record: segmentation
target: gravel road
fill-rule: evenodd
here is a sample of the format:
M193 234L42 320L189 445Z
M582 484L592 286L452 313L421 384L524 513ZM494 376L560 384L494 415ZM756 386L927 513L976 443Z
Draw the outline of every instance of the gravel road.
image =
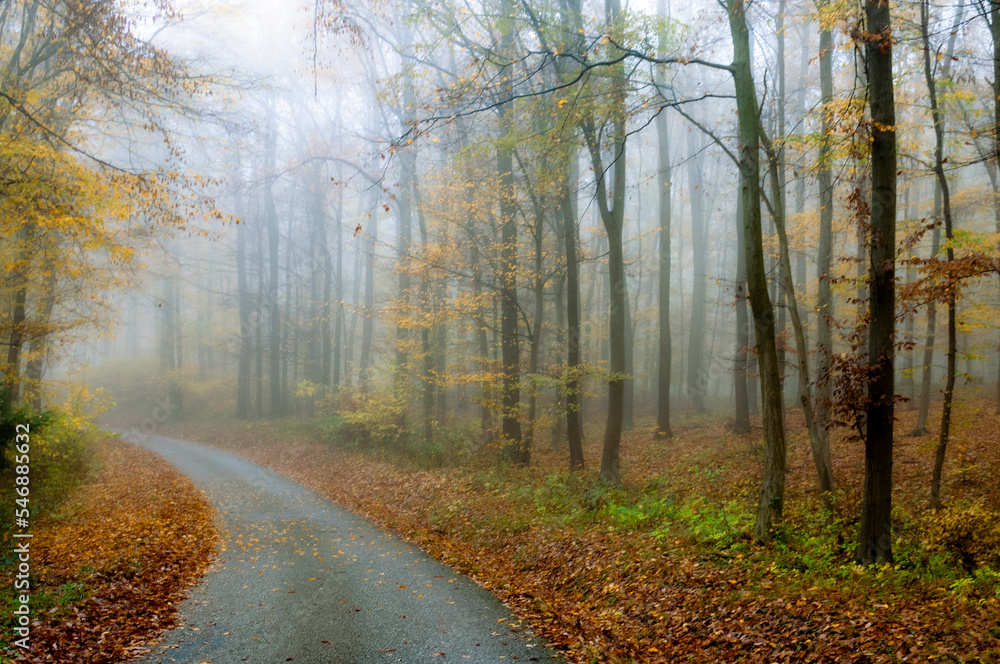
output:
M160 436L126 433L122 437L163 456L205 492L219 513L222 547L218 561L181 607L182 625L163 635L162 641L137 661L146 664L220 664L232 662L354 664L393 662L494 662L503 661L564 662L485 589L417 549L299 485L249 461L206 446Z

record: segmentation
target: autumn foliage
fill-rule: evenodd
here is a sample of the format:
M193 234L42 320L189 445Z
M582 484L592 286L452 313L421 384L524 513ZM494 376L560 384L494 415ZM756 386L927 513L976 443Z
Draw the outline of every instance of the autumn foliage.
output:
M145 651L140 646L160 630L172 627L177 621L177 604L204 572L215 548L214 514L204 495L165 461L151 453L119 440L104 440L93 451L99 472L70 496L58 513L46 515L35 527L31 543L32 557L34 620L31 627L31 650L11 660L28 664L48 662L71 664L117 662ZM3 587L11 587L14 567L4 567Z
M752 438L732 435L721 421L683 420L670 441L658 441L648 431L628 434L622 451L630 470L624 489L594 488L595 469L570 475L563 469L562 454L536 448L535 468L504 468L476 461L445 469L433 467L433 460L406 459L345 447L308 431L268 426L182 425L177 433L233 451L272 468L409 539L489 588L576 662L609 661L670 662L685 661L810 662L999 661L1000 637L996 617L1000 602L1000 574L996 573L1000 496L994 479L1000 456L994 437L998 424L988 400L967 393L956 410L956 454L947 471L950 506L937 512L926 510L926 479L932 466L933 438L897 437L896 564L865 568L853 564L852 540L863 477L863 448L845 436L834 439L833 457L838 473L838 511L828 520L815 491L807 441L799 412L790 410L788 515L772 546L760 547L751 542L754 494L761 470L761 451ZM586 451L595 455L598 441L591 440ZM905 410L902 429L915 414Z

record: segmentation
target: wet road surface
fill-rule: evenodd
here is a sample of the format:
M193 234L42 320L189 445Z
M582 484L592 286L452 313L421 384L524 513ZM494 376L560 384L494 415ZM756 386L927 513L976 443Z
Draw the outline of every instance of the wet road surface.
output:
M355 664L394 662L563 662L489 592L408 544L299 485L249 461L206 446L170 438L128 432L121 436L164 457L203 490L218 511L222 545L217 562L181 607L182 625L164 634L161 643L136 661L146 664L221 664L229 662Z

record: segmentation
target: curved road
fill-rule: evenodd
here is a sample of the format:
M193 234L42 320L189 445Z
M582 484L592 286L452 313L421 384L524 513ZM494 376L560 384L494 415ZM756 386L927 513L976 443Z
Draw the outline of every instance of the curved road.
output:
M355 664L394 662L496 662L501 661L564 662L517 620L515 616L487 591L415 548L297 484L251 462L216 449L166 437L126 432L122 437L161 455L204 490L218 511L223 542L218 561L181 607L181 625L163 635L161 643L137 661L147 664L221 664L229 662Z

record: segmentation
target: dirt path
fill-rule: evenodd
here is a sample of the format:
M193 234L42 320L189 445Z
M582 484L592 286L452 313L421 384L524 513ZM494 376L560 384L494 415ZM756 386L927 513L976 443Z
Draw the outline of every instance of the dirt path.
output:
M304 488L256 464L218 450L177 439L129 433L123 437L163 456L204 490L220 514L223 547L218 562L181 608L183 625L165 634L162 643L140 661L146 664L193 664L230 662L356 664L371 662L524 661L563 661L517 622L517 618L487 591L418 550Z

